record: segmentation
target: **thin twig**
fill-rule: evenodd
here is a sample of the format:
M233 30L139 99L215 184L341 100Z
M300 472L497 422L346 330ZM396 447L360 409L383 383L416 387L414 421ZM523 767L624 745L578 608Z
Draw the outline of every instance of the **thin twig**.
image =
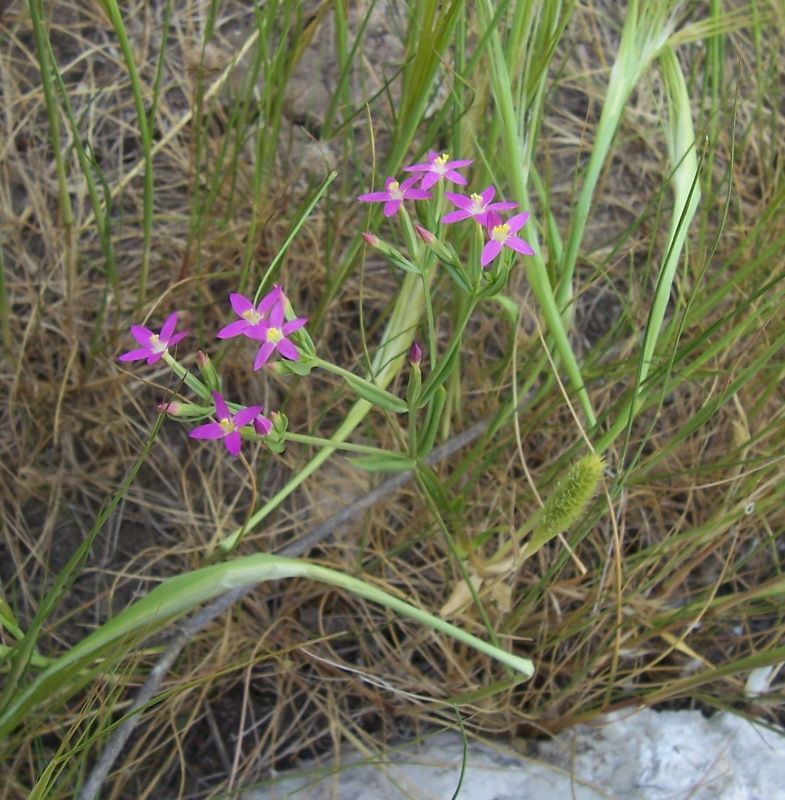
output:
M125 745L141 719L141 715L137 712L151 702L174 663L186 645L218 616L256 588L252 585L231 590L179 624L172 639L137 693L126 717L115 729L78 796L78 800L95 800L99 795L106 779ZM326 541L337 528L359 516L363 511L397 491L413 478L413 471L395 475L318 525L306 535L279 551L279 556L300 557L317 545ZM489 428L490 420L483 420L461 432L433 451L425 460L430 466L444 460L478 438Z

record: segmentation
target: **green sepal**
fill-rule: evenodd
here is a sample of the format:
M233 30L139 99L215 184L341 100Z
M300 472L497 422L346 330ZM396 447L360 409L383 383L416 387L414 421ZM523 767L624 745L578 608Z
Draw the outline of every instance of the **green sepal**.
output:
M379 387L376 387L369 383L352 377L344 376L345 381L355 393L376 407L381 408L396 413L406 413L409 409L407 403L391 393Z
M416 464L415 460L408 456L391 453L388 455L372 455L348 458L348 461L354 466L368 472L399 472L411 470L415 468Z
M444 407L446 399L446 390L442 384L435 389L432 401L429 404L424 425L421 431L418 453L418 457L422 458L427 456L431 451L433 447Z
M177 406L177 412L173 413L169 411L165 412L170 419L188 421L203 419L213 414L215 410L213 406L204 406L188 403L182 403L179 401L174 401Z
M197 355L197 366L208 389L212 391L220 392L220 379L211 360L208 355L200 350Z
M422 383L422 375L420 366L417 364L412 364L409 377L409 381L407 386L406 399L407 403L410 408L416 408Z
M279 454L283 452L286 448L285 435L288 429L288 418L283 412L272 412L269 416L273 426L269 434L263 437L262 440L266 447L273 452Z
M277 374L288 373L303 377L308 376L314 367L307 353L301 353L302 357L298 360L294 361L287 359L281 359L270 365L271 370Z

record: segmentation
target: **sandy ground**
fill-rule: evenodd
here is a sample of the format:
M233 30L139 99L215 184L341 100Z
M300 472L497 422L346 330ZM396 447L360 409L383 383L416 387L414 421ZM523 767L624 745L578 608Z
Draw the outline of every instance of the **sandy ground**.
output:
M458 794L464 744L457 733L440 733L419 744L405 744L384 756L345 751L339 764L300 770L297 777L278 776L275 784L244 792L242 800L327 800L447 800L454 797L469 800L595 800L614 798L622 800L776 800L785 797L785 736L725 712L708 719L696 711L653 712L649 709L607 717L597 724L570 729L551 741L534 745L535 757L525 757L503 745L470 743L465 774Z

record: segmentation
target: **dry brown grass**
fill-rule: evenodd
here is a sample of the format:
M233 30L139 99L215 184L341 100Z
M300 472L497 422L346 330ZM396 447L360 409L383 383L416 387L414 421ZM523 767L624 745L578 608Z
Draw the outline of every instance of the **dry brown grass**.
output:
M483 692L505 675L486 658L339 591L300 581L262 587L199 636L180 658L162 701L149 708L104 797L214 796L230 779L235 787L332 750L344 739L372 751L394 738L454 722L457 697L467 729L501 735L556 729L625 703L661 703L733 708L776 721L783 679L764 698L744 699L745 672L722 667L780 646L785 626L779 596L764 592L782 578L782 504L782 361L772 361L694 435L680 442L677 433L781 332L765 324L728 346L636 423L630 450L648 439L620 494L602 498L570 540L587 573L554 545L505 582L514 606L487 605L500 637L522 641L538 667L532 683ZM141 155L127 80L113 33L97 3L59 3L50 20L53 47L80 124L112 195L112 238L118 262L117 291L109 287L106 320L97 318L106 284L100 244L79 170L72 172L73 227L63 227L35 51L26 6L17 0L0 11L5 46L0 49L0 235L11 315L2 375L0 579L22 625L138 455L154 419L154 407L177 385L164 367L121 370L115 362L134 312L140 255ZM194 164L198 127L207 163L219 152L239 77L210 92L252 31L242 4L227 5L200 68L202 21L191 4L175 4L158 116L155 211L149 293L142 313L154 322L180 308L195 345L210 347L228 289L235 287L252 224L252 144L244 144L234 185L224 180L211 210L193 227L204 179ZM140 476L98 540L85 570L40 641L43 653L57 653L167 575L197 567L213 544L243 522L254 495L245 466L186 439L184 428L166 423ZM636 91L596 201L579 275L576 348L586 355L593 402L601 415L618 399L632 369L654 279L646 258L663 243L651 213L631 236L624 234L646 209L654 210L664 176L664 146L658 144L659 86L654 78ZM440 470L453 502L447 521L459 541L487 530L504 537L536 506L520 462L519 444L541 493L579 439L573 420L555 387L533 401L520 420L520 443L511 425ZM731 169L732 208L714 263L725 266L741 242L740 263L782 232L782 216L764 229L760 221L782 190L782 110L767 95L783 76L783 53L756 52L750 31L730 36L726 68L744 75L737 111L736 161L730 165L732 109L723 105L714 167L717 177ZM412 485L375 507L312 555L347 572L362 571L425 608L439 609L460 577L437 526ZM569 209L575 168L590 144L615 36L607 17L581 7L563 43L565 63L538 150L554 207ZM156 658L155 650L130 656L122 670L52 717L41 739L5 753L3 798L22 798L69 727L122 710ZM316 309L335 257L363 221L351 202L355 165L345 164L343 191L311 217L284 262L280 277L298 310ZM351 400L336 382L315 376L306 381L249 373L244 347L223 350L222 373L233 394L285 409L295 430L330 433ZM275 551L368 489L373 481L336 458L244 540L242 551ZM395 291L395 277L370 258L346 283L318 332L320 350L348 368L360 363L359 307L372 339ZM286 113L251 249L256 279L278 249L308 182L291 185L290 170L311 143ZM492 414L511 384L509 325L487 314L469 330L474 354L463 365L465 425ZM126 13L144 84L151 85L161 29L159 4L139 3ZM294 446L279 458L252 457L258 494L266 499L308 456ZM527 306L518 345L520 379L540 347L522 272L509 292ZM689 341L735 307L754 315L748 282L684 330ZM391 446L397 431L376 416L359 432L362 440ZM695 255L679 278L678 291L693 292L701 261ZM704 63L695 47L683 56L699 80ZM482 636L479 617L470 608L458 623ZM199 79L207 92L201 119L192 114ZM342 163L341 140L316 147ZM717 232L719 215L711 212L703 226L708 242ZM445 299L440 323L446 336L450 311ZM744 499L755 504L748 514L735 514ZM372 111L383 130L385 103ZM362 162L369 151L358 123ZM732 317L704 345L726 334ZM768 272L783 270L781 251ZM89 351L98 324L95 359Z

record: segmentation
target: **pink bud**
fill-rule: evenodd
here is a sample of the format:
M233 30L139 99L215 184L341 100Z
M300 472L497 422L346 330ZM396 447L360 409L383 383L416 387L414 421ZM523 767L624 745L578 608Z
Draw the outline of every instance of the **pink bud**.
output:
M176 402L169 402L165 403L157 404L157 409L162 412L175 416L179 415L181 409L181 405Z
M423 353L422 348L418 342L414 341L411 346L409 354L409 358L410 362L413 366L419 366L422 360Z
M369 246L376 248L379 244L379 240L377 236L369 232L365 232L361 234L363 238Z
M197 363L200 368L204 366L209 363L209 359L203 351L199 350L197 353Z
M273 427L272 422L263 415L259 413L253 422L254 429L257 434L261 436L265 436L269 434Z
M435 242L436 238L434 234L426 229L418 225L415 225L415 229L418 234L425 244L429 246Z

